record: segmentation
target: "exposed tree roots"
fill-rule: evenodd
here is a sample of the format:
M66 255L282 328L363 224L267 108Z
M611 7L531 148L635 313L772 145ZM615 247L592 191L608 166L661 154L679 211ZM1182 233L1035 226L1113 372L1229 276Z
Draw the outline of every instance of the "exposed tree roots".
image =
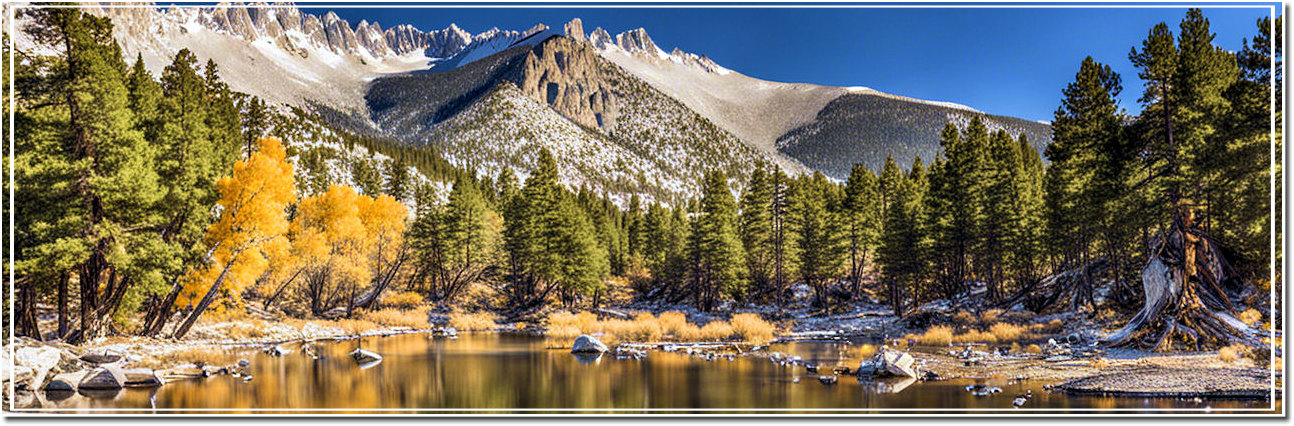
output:
M1142 279L1145 292L1145 303L1141 310L1122 328L1101 341L1103 345L1114 347L1134 347L1156 350L1167 350L1181 348L1200 350L1238 343L1254 347L1264 347L1261 340L1267 333L1249 326L1228 313L1235 309L1231 301L1231 295L1241 284L1231 264L1218 243L1201 230L1178 225L1171 227L1169 233L1158 242L1156 250L1142 271Z

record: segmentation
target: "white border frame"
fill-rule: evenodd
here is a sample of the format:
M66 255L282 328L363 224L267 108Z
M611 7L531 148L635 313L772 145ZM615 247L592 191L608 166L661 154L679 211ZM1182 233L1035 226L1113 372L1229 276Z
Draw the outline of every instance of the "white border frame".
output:
M842 408L759 408L623 408L595 409L512 408L504 409L452 408L170 408L144 409L116 408L82 408L71 410L55 408L16 408L16 400L11 400L4 415L55 415L68 418L118 413L128 416L199 416L232 412L242 416L250 413L268 417L291 416L327 416L416 415L446 417L555 417L620 415L658 417L694 417L712 413L727 417L768 417L780 413L787 417L936 416L976 417L994 415L1024 418L1037 417L1119 417L1135 414L1174 417L1213 414L1222 417L1266 418L1286 416L1286 392L1276 387L1277 368L1271 366L1272 392L1280 392L1281 410L1277 412L1277 398L1269 398L1271 405L1266 408L1219 409L1220 414L1209 408L1039 408L1010 410L991 408ZM664 9L715 8L801 8L808 9L853 8L936 9L987 8L1090 8L1109 9L1132 8L1254 8L1270 10L1272 53L1276 34L1276 6L1263 2L1231 1L1234 5L1211 3L1197 5L1154 1L1130 4L1108 3L1091 4L1067 3L1062 0L1043 0L1037 3L959 4L946 0L917 4L861 4L840 0L828 0L807 4L781 4L768 0L716 0L702 4L627 4L605 3L580 4L573 1L518 0L504 4L428 4L410 0L395 0L378 4L297 3L292 6L299 9L318 8L338 9L361 8L475 9L508 8L641 8ZM0 294L0 304L6 296L9 300L8 324L11 371L15 356L15 316L14 233L15 149L13 120L17 97L11 95L8 121L0 123L7 126L9 168L8 214L8 294ZM1270 190L1270 261L1271 280L1269 317L1274 319L1276 306L1276 179L1273 170L1269 172ZM91 7L87 6L19 5L3 0L10 38L9 64L14 64L16 24L14 20L17 8ZM213 7L215 2L182 0L166 4L100 4L93 7L112 8ZM1276 166L1276 97L1272 89L1270 103L1271 166ZM277 8L286 6L238 4L224 6L231 8ZM1270 85L1275 86L1275 55L1271 59ZM14 71L11 65L6 76L13 90ZM1288 194L1283 194L1281 209L1287 213ZM1284 177L1286 152L1282 151L1281 170ZM1271 359L1275 359L1275 338L1270 344ZM1288 292L1282 292L1282 310L1288 301ZM1282 333L1288 329L1288 317L1283 317ZM1282 214L1282 227L1287 228L1288 217ZM1281 256L1281 271L1285 273L1286 261ZM10 395L15 395L14 384L10 382ZM1282 95L1282 104L1288 104L1288 96Z

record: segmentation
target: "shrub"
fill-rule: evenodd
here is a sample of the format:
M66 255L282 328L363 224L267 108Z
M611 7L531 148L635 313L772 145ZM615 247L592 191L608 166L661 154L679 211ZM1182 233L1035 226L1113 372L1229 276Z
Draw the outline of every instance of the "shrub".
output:
M489 312L483 311L474 313L458 312L454 312L449 315L449 325L459 331L488 331L496 328L495 315Z
M1040 354L1044 352L1041 347L1035 344L1031 344L1025 348L1024 352L1032 354Z
M1028 331L1026 327L1019 326L1008 323L997 323L990 327L989 332L994 336L996 341L1014 341L1026 336Z
M661 313L658 318L663 334L679 338L681 332L692 325L688 323L686 315L680 312L675 312L674 311Z
M1250 308L1237 315L1237 318L1246 324L1252 327L1257 327L1262 322L1263 314L1255 309Z
M963 325L970 325L974 323L975 319L974 315L967 311L961 310L963 311L959 311L954 315L953 320L956 324Z
M712 321L699 329L701 340L708 341L723 341L730 340L735 332L733 328L729 323L720 320L716 321Z
M776 327L772 324L764 320L755 314L747 313L734 315L730 322L732 328L735 334L743 340L756 345L763 345L767 344L773 340L775 333Z
M411 309L420 306L423 302L423 297L419 294L415 292L402 292L387 296L382 301L382 305L393 308L404 309Z
M1222 348L1218 352L1218 358L1222 361L1230 363L1236 362L1245 359L1249 354L1250 350L1247 346L1240 344L1232 344L1232 345Z

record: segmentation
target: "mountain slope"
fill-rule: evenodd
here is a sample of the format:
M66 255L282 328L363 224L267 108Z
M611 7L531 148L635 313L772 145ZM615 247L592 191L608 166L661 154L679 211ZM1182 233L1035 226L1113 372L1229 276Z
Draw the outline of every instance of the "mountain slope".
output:
M930 103L906 101L863 91L837 97L820 111L813 121L792 129L776 141L780 151L829 176L841 179L846 178L853 164L862 163L875 170L880 170L887 155L892 155L898 164L910 164L918 154L928 164L940 151L939 138L945 124L951 122L962 128L966 127L973 116L979 116L992 132L1001 129L1013 135L1024 133L1035 147L1041 150L1050 139L1050 127L1044 124L1016 118L983 114L966 109Z
M703 171L720 169L735 177L747 174L756 160L769 161L771 157L747 145L674 99L663 94L597 54L589 43L562 36L552 36L534 45L519 45L448 71L383 77L374 81L367 96L372 121L378 124L385 136L433 146L463 164L473 163L483 175L493 173L504 164L528 171L534 147L545 146L557 153L584 153L588 155L556 155L564 170L571 170L571 182L590 183L596 191L635 192L666 201L679 195L689 195ZM569 125L552 120L553 115L563 118ZM535 122L554 129L537 128Z
M642 28L612 36L600 27L588 36L598 53L754 146L786 162L793 162L842 180L854 162L862 162L878 170L887 153L892 152L900 163L906 165L918 154L927 160L938 151L938 136L944 124L951 121L964 126L972 115L980 115L992 126L1006 129L1014 135L1025 132L1036 145L1042 146L1050 140L1049 125L1019 119L989 115L963 105L909 98L860 87L838 87L759 80L723 67L706 57L674 49L670 54L659 48Z

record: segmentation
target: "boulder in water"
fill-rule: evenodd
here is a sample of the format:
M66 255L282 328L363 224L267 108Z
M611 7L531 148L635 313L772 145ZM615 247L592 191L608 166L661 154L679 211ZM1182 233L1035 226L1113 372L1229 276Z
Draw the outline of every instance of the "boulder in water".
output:
M76 391L78 385L88 372L82 371L80 372L59 374L55 376L44 386L44 390L48 392L72 392Z
M368 364L382 361L382 356L376 353L362 349L357 349L349 353L349 354L355 361L358 364L362 366Z
M96 368L85 375L78 385L78 390L112 390L121 389L125 384L126 378L124 371L119 367L112 365L107 365Z
M872 358L871 362L874 366L873 377L904 377L917 378L919 375L914 366L915 360L910 354L887 348L883 348L880 352Z
M600 354L609 351L609 348L603 343L594 337L589 335L581 335L576 338L573 344L571 351L572 353L595 354Z
M164 382L153 370L145 368L140 368L136 369L124 370L125 378L124 386L134 388L147 388L161 386Z

